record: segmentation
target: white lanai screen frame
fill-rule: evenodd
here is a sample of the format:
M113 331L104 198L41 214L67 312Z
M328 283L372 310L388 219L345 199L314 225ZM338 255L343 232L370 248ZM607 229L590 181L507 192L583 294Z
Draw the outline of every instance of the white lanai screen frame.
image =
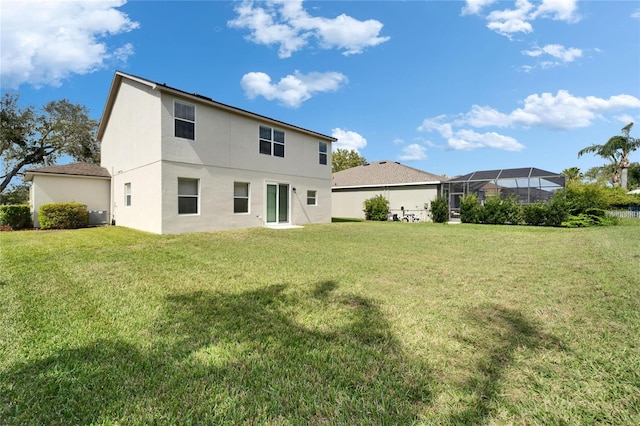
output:
M444 191L448 193L451 209L457 208L455 199L461 195L476 194L481 204L488 196L515 197L519 204L529 204L550 199L557 190L565 188L565 179L564 175L533 168L523 168L519 169L508 169L480 171L450 179L443 186Z

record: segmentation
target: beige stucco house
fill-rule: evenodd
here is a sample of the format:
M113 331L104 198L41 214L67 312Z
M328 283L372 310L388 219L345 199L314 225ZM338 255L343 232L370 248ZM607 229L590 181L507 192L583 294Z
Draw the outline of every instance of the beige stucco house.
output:
M432 200L440 194L441 184L444 177L409 167L393 161L378 161L332 173L332 217L365 219L364 201L368 199L381 194L389 201L390 213L402 218L403 214L413 214L422 221L430 220L428 209Z
M35 227L39 227L38 213L41 205L59 202L75 202L87 205L89 212L89 225L102 225L108 223L110 202L111 181L110 176L106 169L97 165L81 163L75 164L61 165L31 169L26 171L24 180L32 183L30 187L30 206Z
M198 94L186 92L142 78L116 71L109 93L96 138L101 142L101 165L111 177L108 206L110 223L160 234L169 234L266 226L285 227L331 221L331 145L335 138L280 121L220 103Z

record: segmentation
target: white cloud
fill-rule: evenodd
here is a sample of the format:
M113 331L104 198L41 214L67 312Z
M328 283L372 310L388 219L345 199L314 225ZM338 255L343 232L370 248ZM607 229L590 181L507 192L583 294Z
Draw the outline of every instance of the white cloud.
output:
M623 115L618 115L614 117L616 120L620 122L625 124L625 125L631 122L636 122L637 120L632 116L628 114L621 114Z
M559 60L564 63L568 62L572 62L576 59L582 57L583 51L577 48L567 48L559 44L549 44L541 48L539 47L529 50L522 51L523 54L528 56L535 57L539 57L544 55L548 55Z
M489 106L473 105L469 112L451 117L443 115L427 119L418 127L419 131L436 131L445 139L451 148L461 150L470 150L478 148L491 148L512 151L518 151L524 148L516 139L493 132L478 133L468 127L477 128L493 127L500 128L523 128L538 127L559 130L566 130L590 126L596 120L605 118L605 113L630 109L640 110L640 99L633 96L624 94L612 96L606 99L593 96L577 97L564 90L559 90L555 95L551 93L533 94L524 99L521 107L506 113ZM632 116L624 114L614 118L624 117L624 121Z
M508 113L503 113L489 106L483 106L473 105L468 113L464 114L462 119L453 122L458 125L468 125L478 128L491 126L500 128L518 126L531 127L536 126L564 130L581 127L588 127L596 119L600 118L607 111L621 110L640 107L640 99L630 95L618 95L605 99L592 96L584 97L575 97L565 90L559 90L555 95L551 93L533 94L524 99L523 106Z
M535 94L528 96L524 101L524 106L513 111L508 115L513 125L529 126L539 126L564 130L590 126L594 120L600 118L603 112L632 108L640 108L640 99L630 95L616 95L606 99L589 96L583 98L574 96L564 90L559 90L554 97L552 93Z
M108 66L110 62L124 62L133 52L133 46L129 44L113 48L104 41L108 36L128 32L139 27L138 23L130 20L128 16L116 9L124 4L125 0L79 1L42 1L24 0L20 1L3 2L0 24L2 28L1 53L1 71L2 85L11 88L16 88L25 83L38 87L45 85L59 86L63 80L74 74L87 74Z
M472 150L480 148L490 148L511 151L519 151L526 148L512 137L501 135L495 132L480 133L467 129L454 129L454 127L464 126L470 124L462 120L453 120L447 123L443 121L448 118L443 115L434 118L424 120L421 126L417 127L419 131L436 131L447 140L447 145L451 148L457 150Z
M533 31L532 25L528 22L529 18L529 14L533 8L533 5L526 0L516 0L516 9L507 9L499 11L492 11L487 17L489 23L486 27L497 32L500 34L509 36L514 33L520 32L529 33Z
M479 14L483 8L495 2L497 0L466 0L466 3L462 10L462 15Z
M365 148L367 144L367 140L361 135L355 132L338 128L334 128L332 131L332 136L338 140L332 144L333 151L338 149L338 148L350 150L355 150L357 153L361 149Z
M635 10L631 15L632 18L640 19L640 8L639 8Z
M418 144L412 144L407 146L402 149L402 154L397 157L399 161L414 161L423 160L427 159L426 151L425 147Z
M521 71L526 73L530 73L534 68L533 66L529 65L523 65L515 68L519 71Z
M532 15L533 20L534 19L540 16L546 17L550 17L555 20L560 20L570 22L576 22L581 18L577 13L577 0L543 0L541 4Z
M463 129L456 132L455 137L449 138L448 143L450 147L459 150L470 150L478 148L490 148L511 151L522 151L525 147L512 137L501 135L495 132L479 133L472 130Z
M510 120L507 114L502 113L491 107L487 106L482 107L478 105L473 105L471 109L465 116L463 120L463 124L467 124L477 128L490 126L499 127L506 127L510 125Z
M453 135L452 125L449 123L442 123L442 120L446 119L446 115L442 115L429 119L425 119L422 124L418 127L418 131L436 131L446 138L452 137Z
M336 72L328 72L324 73L314 72L305 75L295 70L294 75L289 75L282 78L277 84L272 84L270 75L260 72L251 72L244 75L241 80L241 84L247 96L251 99L261 96L268 100L277 100L279 103L288 107L296 108L317 93L330 92L337 90L348 81L347 77L340 73Z
M487 27L492 30L511 39L514 34L519 33L529 34L534 31L532 22L540 18L547 18L572 23L581 19L577 11L577 0L544 0L541 2L531 2L527 0L516 0L513 9L492 10L485 16L488 21ZM490 5L495 2L488 0L468 0L462 10L462 15L479 14Z
M368 47L373 47L386 41L390 38L378 36L384 24L372 19L361 21L344 14L332 19L310 16L302 6L303 0L273 0L259 3L257 7L253 1L245 0L235 9L238 17L228 22L228 26L243 29L248 29L252 32L247 38L257 44L272 45L278 45L280 58L286 58L307 45L310 39L316 39L319 47L326 49L341 49L344 55L360 54Z

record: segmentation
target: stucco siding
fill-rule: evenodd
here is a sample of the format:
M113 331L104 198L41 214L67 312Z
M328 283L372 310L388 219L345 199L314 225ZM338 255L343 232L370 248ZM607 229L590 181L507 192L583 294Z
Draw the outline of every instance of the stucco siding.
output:
M303 176L331 180L331 154L330 143L325 140L328 144L328 160L326 165L319 165L319 143L321 139L297 130L213 107L203 103L195 103L191 100L184 100L168 94L162 94L162 160L250 171L254 171L292 176ZM175 100L195 105L195 140L175 138L173 109ZM259 152L259 125L285 131L285 158L267 155Z
M401 208L404 207L406 213L413 213L422 221L430 220L428 209L432 200L438 195L438 185L417 185L413 186L372 187L362 188L333 188L332 195L332 217L354 218L365 219L364 206L364 201L378 195L383 195L389 202L391 212L400 216L402 212Z
M113 106L101 143L101 164L113 175L117 173L125 172L160 161L161 110L160 93L138 82L123 79L118 91L116 101Z
M156 162L145 166L114 174L112 178L113 190L113 218L117 226L124 226L149 232L162 233L162 204L161 181L162 173L161 162ZM130 205L126 206L125 187L129 183L130 193Z
M302 225L312 223L329 223L331 219L331 196L328 179L321 179L228 168L185 164L164 161L162 177L162 233L169 234L265 226L266 207L265 203L266 183L280 183L289 185L289 224ZM199 185L198 214L178 215L178 178L198 179ZM234 182L249 183L249 213L234 213ZM310 206L306 204L307 190L317 191L317 205Z
M44 175L34 175L30 192L30 202L35 228L40 226L38 215L40 207L45 204L56 203L76 202L87 205L87 209L91 211L103 211L108 219L109 215L109 200L110 186L109 179L88 177Z

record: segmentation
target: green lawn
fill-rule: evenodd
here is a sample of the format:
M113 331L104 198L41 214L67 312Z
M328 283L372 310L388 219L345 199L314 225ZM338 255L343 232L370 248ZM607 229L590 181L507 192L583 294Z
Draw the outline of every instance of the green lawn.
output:
M0 424L346 424L640 424L640 221L626 220L618 227L570 229L501 226L344 222L287 230L258 229L161 237L116 227L63 231L0 232Z

